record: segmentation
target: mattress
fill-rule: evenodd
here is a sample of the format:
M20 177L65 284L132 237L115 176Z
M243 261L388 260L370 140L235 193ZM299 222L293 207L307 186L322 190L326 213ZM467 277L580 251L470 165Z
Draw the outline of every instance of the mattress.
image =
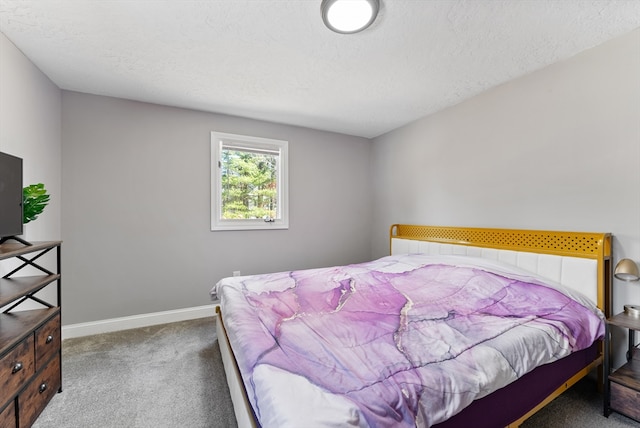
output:
M250 403L260 424L265 427L308 426L431 426L448 420L476 401L524 376L536 368L590 347L604 334L603 315L587 298L543 279L501 263L468 257L412 255L388 256L372 262L353 265L222 279L212 291L220 299L224 321Z

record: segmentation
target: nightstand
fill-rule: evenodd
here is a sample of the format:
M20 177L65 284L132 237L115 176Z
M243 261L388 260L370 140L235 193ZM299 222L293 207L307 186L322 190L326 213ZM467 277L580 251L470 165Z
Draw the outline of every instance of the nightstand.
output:
M622 414L640 422L640 387L640 351L635 346L635 332L640 330L640 318L630 316L623 312L610 318L606 322L604 360L604 415L608 417L612 411ZM611 361L610 354L611 348L610 325L629 329L628 351L626 355L627 363L611 373Z

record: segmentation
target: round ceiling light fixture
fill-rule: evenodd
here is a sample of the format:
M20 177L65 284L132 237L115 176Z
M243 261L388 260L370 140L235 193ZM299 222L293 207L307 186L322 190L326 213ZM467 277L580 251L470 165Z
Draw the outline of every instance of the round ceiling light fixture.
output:
M377 16L379 8L379 0L323 0L321 4L321 12L323 21L328 28L338 33L347 34L355 33L363 30L370 26L375 20Z

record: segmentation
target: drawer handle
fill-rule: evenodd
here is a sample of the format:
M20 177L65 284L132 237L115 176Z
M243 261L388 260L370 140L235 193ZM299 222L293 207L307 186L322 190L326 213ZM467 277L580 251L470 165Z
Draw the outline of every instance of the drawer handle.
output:
M53 336L49 335L48 335L45 341L46 344L48 344L52 342L53 340Z
M46 383L42 383L39 388L39 393L43 393L47 389L47 385Z
M18 372L23 369L23 364L20 362L16 362L12 369L12 374L14 374Z

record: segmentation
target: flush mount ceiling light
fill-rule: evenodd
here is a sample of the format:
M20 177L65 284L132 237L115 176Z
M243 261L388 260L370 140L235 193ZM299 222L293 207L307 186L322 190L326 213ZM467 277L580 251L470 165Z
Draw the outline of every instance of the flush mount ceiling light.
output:
M379 0L322 0L321 7L322 18L326 26L333 31L344 34L356 33L365 29L373 23L377 16L379 8Z

